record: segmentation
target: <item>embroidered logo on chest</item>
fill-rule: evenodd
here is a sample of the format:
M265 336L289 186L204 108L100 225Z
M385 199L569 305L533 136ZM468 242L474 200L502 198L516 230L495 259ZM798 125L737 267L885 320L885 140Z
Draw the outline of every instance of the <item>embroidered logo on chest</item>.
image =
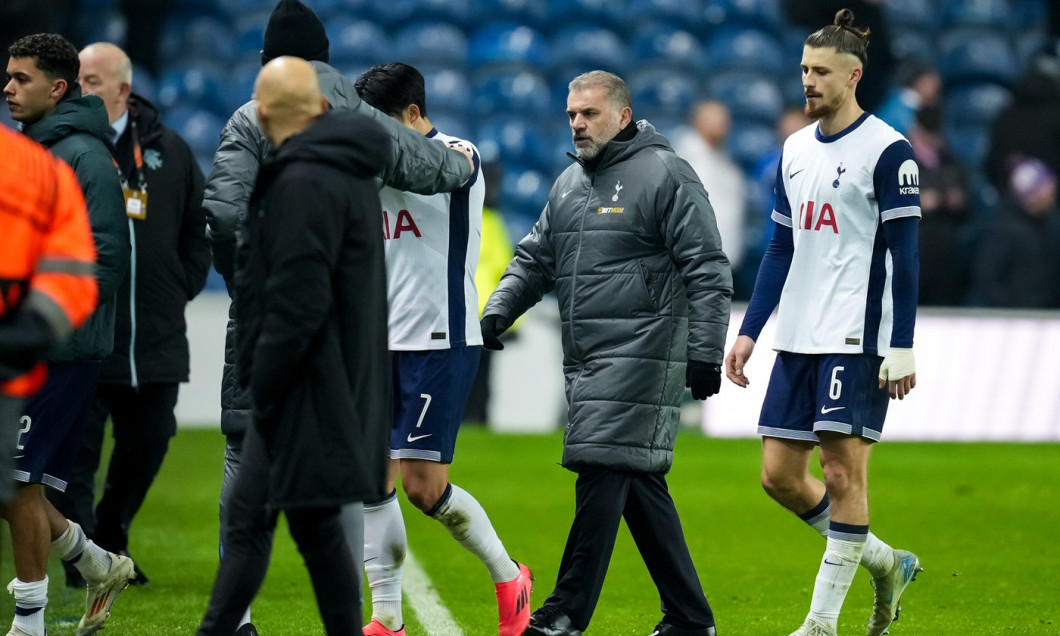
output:
M155 149L148 149L143 154L144 163L153 170L159 170L163 165L163 160L159 151Z

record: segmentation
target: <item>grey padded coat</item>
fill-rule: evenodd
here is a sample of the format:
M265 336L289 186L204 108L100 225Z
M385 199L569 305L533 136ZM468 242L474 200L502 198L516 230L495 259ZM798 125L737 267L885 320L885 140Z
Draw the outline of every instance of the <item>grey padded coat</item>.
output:
M512 321L554 289L560 307L566 395L569 407L562 464L573 471L582 466L602 466L615 470L662 473L671 468L687 359L721 364L729 316L732 287L730 267L722 248L713 210L704 189L692 168L674 153L668 141L643 119L634 137L627 141L612 140L603 150L594 170L579 161L565 170L551 187L547 204L530 234L519 243L515 256L485 308L484 315L499 314Z

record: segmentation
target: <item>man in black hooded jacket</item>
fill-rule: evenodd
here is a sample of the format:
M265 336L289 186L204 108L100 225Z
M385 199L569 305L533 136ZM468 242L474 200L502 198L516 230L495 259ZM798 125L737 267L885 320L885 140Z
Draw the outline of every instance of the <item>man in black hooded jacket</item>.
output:
M278 510L285 512L290 530L308 567L326 632L331 636L361 635L358 569L343 535L339 509L350 502L380 499L384 493L388 451L389 418L388 379L386 278L379 197L372 178L391 143L385 130L368 118L351 112L328 112L313 66L301 59L280 56L263 67L255 86L259 122L274 149L258 174L241 240L237 247L235 281L239 383L252 399L254 414L243 443L241 467L231 487L225 553L199 635L230 636L265 577Z

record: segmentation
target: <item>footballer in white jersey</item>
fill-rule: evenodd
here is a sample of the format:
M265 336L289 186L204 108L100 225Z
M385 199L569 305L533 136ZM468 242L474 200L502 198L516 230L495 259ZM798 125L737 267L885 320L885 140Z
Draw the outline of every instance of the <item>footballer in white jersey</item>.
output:
M882 235L882 223L902 217L920 217L918 170L911 147L902 135L870 113L864 113L853 125L831 137L823 136L815 123L790 136L785 142L777 176L777 203L771 218L793 232L794 254L780 300L774 349L799 353L873 353L883 356L890 346L893 320L890 256Z
M470 143L432 130L427 137L443 143L458 142L472 149L476 168L468 182L457 191L426 196L385 187L380 191L388 278L389 324L389 348L393 351L435 350L482 343L477 314L478 298L474 277L479 255L485 187L481 177L478 151Z

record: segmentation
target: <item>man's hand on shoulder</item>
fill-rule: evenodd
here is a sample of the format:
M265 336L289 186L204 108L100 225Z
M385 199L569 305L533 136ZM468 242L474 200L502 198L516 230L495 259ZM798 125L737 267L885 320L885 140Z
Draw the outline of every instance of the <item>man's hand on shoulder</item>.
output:
M721 365L693 360L688 360L686 368L686 386L691 389L692 397L697 400L703 400L718 393L721 385Z
M451 140L447 142L447 147L464 155L468 162L470 167L470 171L469 174L473 174L475 169L472 149L467 143L459 140Z

